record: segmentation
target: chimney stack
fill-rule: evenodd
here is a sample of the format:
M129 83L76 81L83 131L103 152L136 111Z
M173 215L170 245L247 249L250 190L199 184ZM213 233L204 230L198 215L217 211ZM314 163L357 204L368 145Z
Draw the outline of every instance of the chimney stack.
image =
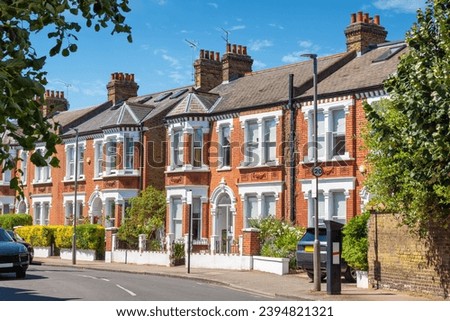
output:
M51 116L57 112L66 111L67 111L69 107L69 103L68 102L64 95L64 92L62 91L46 90L44 94L44 103L42 107L43 117Z
M222 65L220 59L220 52L208 51L201 48L199 58L194 62L195 76L195 88L204 91L208 91L212 89L222 83Z
M345 30L347 49L347 51L355 51L364 53L368 48L370 44L378 44L386 42L387 31L380 24L380 17L377 15L373 18L370 17L368 13L364 13L360 11L360 12L351 14L350 24Z
M139 87L135 81L134 74L123 73L121 72L111 73L111 79L107 85L108 97L108 101L112 101L113 104L117 104L118 102L127 100L129 98L137 96L137 92Z
M234 80L243 76L248 73L252 72L252 68L253 60L247 53L247 47L245 46L233 44L227 44L226 52L222 59L223 81L228 82Z

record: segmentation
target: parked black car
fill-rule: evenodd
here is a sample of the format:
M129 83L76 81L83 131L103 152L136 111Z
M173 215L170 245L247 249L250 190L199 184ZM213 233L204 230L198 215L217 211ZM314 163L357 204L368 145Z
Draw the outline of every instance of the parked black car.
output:
M23 244L27 249L30 256L29 264L31 265L34 258L34 249L31 244L25 241L22 237L12 230L6 230L7 232L15 242Z
M25 278L26 274L29 264L29 254L27 248L22 244L15 242L11 237L4 228L0 228L0 273L16 273L16 278Z
M297 261L297 267L305 271L309 278L313 279L314 277L313 258L315 233L314 228L308 228L300 240L297 245L296 257ZM322 280L326 278L327 254L327 232L326 228L319 227L319 237L318 237L320 244L320 262L321 278ZM345 260L341 259L341 272L347 281L351 282L355 282L356 280L355 270L348 265Z

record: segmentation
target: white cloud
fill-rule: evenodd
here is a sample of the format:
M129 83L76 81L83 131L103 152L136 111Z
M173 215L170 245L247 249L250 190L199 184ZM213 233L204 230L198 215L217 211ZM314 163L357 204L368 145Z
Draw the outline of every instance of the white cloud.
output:
M307 40L301 40L303 41L299 41L298 43L301 48L310 48L314 45L313 44L311 41Z
M216 9L218 9L218 4L216 3L211 2L206 5L208 5Z
M249 48L253 51L258 51L264 48L270 47L273 46L273 45L272 41L268 40L251 40L249 44Z
M163 53L162 58L165 60L169 62L172 67L179 68L179 63L178 59L175 58L166 54L164 54Z
M246 26L244 25L235 25L237 26L232 26L229 31L241 30L246 28Z
M274 24L276 23L272 23L270 24L269 25L269 26L277 29L284 30L284 27L282 25Z
M309 40L300 40L297 45L301 48L297 51L296 51L289 53L282 57L282 62L287 63L293 63L298 62L305 59L306 58L301 57L302 54L311 53L319 54L319 52L321 48L320 47Z
M411 13L415 13L419 8L424 8L425 4L425 0L378 0L373 3L373 5L377 8L383 10L395 10L401 12Z
M163 5L167 4L168 0L153 0L153 2L155 2L159 5Z
M180 63L178 59L168 54L167 50L163 49L158 49L154 50L154 52L155 55L160 55L162 59L168 62L172 68L178 69L181 68L180 65Z
M292 52L282 57L282 62L285 63L294 63L300 61L301 59L300 55L306 52Z
M260 70L265 69L267 65L264 63L260 61L256 60L254 60L252 66L253 70Z

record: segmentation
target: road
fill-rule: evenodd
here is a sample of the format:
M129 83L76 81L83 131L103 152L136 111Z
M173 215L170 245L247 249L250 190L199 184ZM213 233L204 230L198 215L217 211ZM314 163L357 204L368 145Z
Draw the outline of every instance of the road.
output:
M197 281L178 278L119 272L92 270L64 267L31 265L28 270L26 279L15 279L15 274L0 274L0 297L2 301L10 300L15 301L56 301L77 300L100 301L217 301L247 301L270 300L271 298L235 290L221 286Z

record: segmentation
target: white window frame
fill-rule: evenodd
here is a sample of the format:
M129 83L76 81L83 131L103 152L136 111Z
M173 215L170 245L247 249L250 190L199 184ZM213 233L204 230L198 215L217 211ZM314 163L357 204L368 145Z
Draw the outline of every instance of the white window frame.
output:
M124 157L125 161L124 162L124 171L129 172L134 170L134 138L130 136L126 135L125 134L124 141Z
M104 144L103 140L94 140L93 146L94 148L94 178L99 178L103 176L103 166L104 162L103 157L103 152Z
M334 149L334 142L336 135L340 136L344 136L344 140L345 140L346 132L341 132L337 133L333 132L333 117L338 110L343 110L345 115L344 122L344 127L346 131L348 120L347 116L350 112L350 106L354 105L353 99L349 99L345 100L320 104L318 106L318 118L323 116L323 134L319 126L318 131L318 145L323 141L323 146L319 146L318 156L318 161L331 161L350 160L348 149L348 142L345 141L345 151L344 154L338 155L333 155ZM313 141L313 132L314 114L313 106L308 106L303 109L305 119L308 125L308 155L305 155L304 162L314 162L313 154L314 150Z
M117 143L118 143L117 139L113 138L105 140L106 147L105 154L106 164L105 168L106 174L107 175L117 174Z
M232 133L234 128L233 125L233 118L228 119L216 120L216 130L218 137L219 146L218 147L218 163L217 165L219 170L230 170L232 166L232 159L233 155L232 148ZM228 145L224 145L224 137L223 133L225 128L227 128L229 132L229 141ZM228 150L229 164L225 165L224 160L225 146Z
M275 134L277 131L277 127L279 124L279 120L282 115L282 110L277 110L277 111L241 116L239 118L243 132L244 130L244 160L241 164L241 166L247 167L280 165L276 152L276 148L278 140L278 137L275 138L275 160L266 160L267 150L268 146L265 142L265 127L268 121L275 120ZM251 144L249 141L249 124L254 124L255 122L258 124L256 141L254 140ZM250 157L248 147L249 142L257 157L256 161Z
M21 157L22 161L21 162L22 180L22 184L25 185L27 184L28 174L28 151L22 150L21 153Z
M171 137L171 144L170 148L171 152L171 168L174 169L178 169L183 167L184 165L184 134L182 128L178 128L173 130ZM175 139L178 135L178 138L179 136L176 147L175 145Z
M219 144L220 142L219 151L219 167L223 169L227 168L231 168L232 153L231 146L231 127L228 125L224 125L219 127ZM227 142L225 142L225 137L224 133L227 129L229 138ZM227 163L224 161L227 160Z
M50 218L51 198L52 197L46 197L42 198L39 198L39 200L33 200L33 221L34 225L49 225Z
M261 218L261 197L258 195L254 193L249 193L251 194L246 194L244 200L244 214L245 220L244 224L245 228L251 227L250 226L250 222L249 224L250 219L257 219ZM256 207L251 209L255 211L255 213L251 213L250 210L250 200L254 201L254 205Z
M202 208L202 201L201 197L193 197L192 200L192 223L191 230L192 240L195 241L200 241L202 238L202 215L203 217ZM194 234L194 227L197 226L198 230L198 233L197 238ZM195 216L195 214L198 214L198 217ZM198 209L195 208L198 206ZM198 210L198 213L195 212Z
M275 213L272 215L276 216L277 209L279 205L278 203L279 197L283 191L284 181L271 181L273 182L249 183L241 183L237 184L240 197L243 201L244 205L243 211L245 220L244 221L244 228L248 228L247 205L247 196L257 196L257 214L260 219L265 217L265 196L273 196L275 200Z
M350 191L355 190L356 181L356 177L340 177L338 178L327 178L319 179L319 195L324 198L323 205L323 210L319 209L319 221L323 223L323 219L332 220L333 218L333 193L344 193L346 201L350 198ZM302 191L304 194L304 198L308 203L308 226L313 228L314 224L313 208L314 202L313 194L315 190L315 180L307 179L301 181ZM345 219L339 219L340 223L345 223L347 215L348 207L346 203L346 215Z
M181 196L179 197L171 197L170 204L170 218L171 222L170 227L170 231L174 236L174 240L178 240L183 238L183 202ZM179 202L180 210L179 216L178 216L176 211L175 202ZM175 227L179 226L181 230L179 235L176 234L177 228Z
M66 158L66 174L64 180L67 181L71 181L75 179L75 157L75 149L76 143L72 143L70 144L66 144L65 148ZM79 142L78 147L78 160L77 169L78 179L85 180L84 169L84 156L86 147L85 142Z
M203 165L203 147L204 141L203 136L203 132L202 128L193 128L191 152L191 163L193 168L201 168ZM196 158L196 152L200 152L200 158L198 161ZM200 135L197 137L195 136ZM196 139L199 138L199 140Z
M46 165L48 166L40 166L42 167L35 166L35 177L33 181L33 184L46 183L50 183L51 181L51 169L50 165ZM38 151L42 154L45 154L45 149L43 148L36 148L36 151ZM48 164L48 159L47 162Z

